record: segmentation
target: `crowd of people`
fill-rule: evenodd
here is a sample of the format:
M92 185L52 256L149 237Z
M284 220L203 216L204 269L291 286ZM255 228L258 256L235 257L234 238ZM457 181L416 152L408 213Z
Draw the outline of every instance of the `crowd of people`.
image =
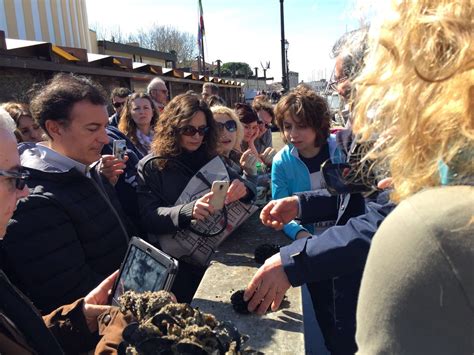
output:
M122 338L122 329L133 320L107 302L130 238L136 235L163 249L172 238L219 213L211 202L214 193L209 188L198 195L183 197L196 177L209 184L206 167L216 162L229 182L224 204L255 204L264 182L269 180L271 199L260 212L261 222L270 229L282 230L290 240L255 273L243 294L250 311L262 315L270 308L277 311L289 287L306 286L327 350L332 354L425 353L472 353L474 287L472 273L474 222L473 114L474 88L472 33L472 6L469 1L417 1L395 3L380 27L349 32L334 46L335 70L330 86L347 102L346 127L333 135L327 101L303 84L273 103L258 95L251 105L242 103L228 108L215 83L204 83L201 93L189 91L169 99L169 89L161 78L152 79L145 92L132 92L127 88L114 88L109 96L99 84L82 76L60 73L35 91L29 103L7 102L0 109L0 235L1 239L0 302L0 353L41 353L116 352ZM208 265L197 263L185 253L173 248L165 250L180 263L172 291L178 302L191 302ZM329 194L321 169L328 163L349 166L370 187L370 192L354 191ZM271 126L277 125L285 145L278 153L273 149ZM125 157L113 155L116 140L125 141ZM115 110L109 118L108 106Z

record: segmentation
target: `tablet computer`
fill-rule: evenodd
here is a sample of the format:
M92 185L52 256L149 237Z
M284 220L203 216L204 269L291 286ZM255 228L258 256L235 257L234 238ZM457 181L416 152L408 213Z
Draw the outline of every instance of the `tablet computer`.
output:
M124 293L129 290L139 292L164 290L169 291L171 288L178 270L178 261L141 239L134 236L130 241L126 255L122 263L119 274L112 290L110 303L113 305L119 305L118 298Z

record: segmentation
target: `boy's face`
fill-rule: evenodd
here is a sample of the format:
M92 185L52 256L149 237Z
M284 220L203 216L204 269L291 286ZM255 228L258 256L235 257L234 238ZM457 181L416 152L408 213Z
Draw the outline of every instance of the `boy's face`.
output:
M301 121L292 116L289 112L286 112L284 117L283 124L283 133L285 138L287 142L293 144L298 151L304 154L315 149L315 145L316 133L314 129Z

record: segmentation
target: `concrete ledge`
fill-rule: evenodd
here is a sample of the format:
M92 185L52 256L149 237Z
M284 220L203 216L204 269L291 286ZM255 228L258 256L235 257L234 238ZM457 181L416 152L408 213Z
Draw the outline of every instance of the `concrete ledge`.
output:
M269 312L263 316L258 316L253 314L245 315L239 314L234 311L230 302L231 295L237 290L244 289L260 266L255 263L253 257L255 248L261 244L268 243L287 244L291 241L281 232L276 232L263 226L258 219L259 210L253 216L222 244L199 286L192 303L193 307L199 307L202 311L212 313L220 320L228 320L233 322L242 334L247 334L251 339L244 345L268 354L274 353L283 354L305 354L301 293L300 288L290 288L287 293L287 299L277 312Z

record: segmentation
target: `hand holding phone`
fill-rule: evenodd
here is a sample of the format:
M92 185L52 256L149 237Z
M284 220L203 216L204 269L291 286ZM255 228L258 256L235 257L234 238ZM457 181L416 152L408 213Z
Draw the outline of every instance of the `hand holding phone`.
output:
M125 159L127 147L126 146L126 141L124 140L114 140L113 143L113 154L117 159L122 161Z
M209 203L215 210L219 210L223 209L227 191L229 188L229 182L227 181L214 181L211 190L213 193L209 201Z

